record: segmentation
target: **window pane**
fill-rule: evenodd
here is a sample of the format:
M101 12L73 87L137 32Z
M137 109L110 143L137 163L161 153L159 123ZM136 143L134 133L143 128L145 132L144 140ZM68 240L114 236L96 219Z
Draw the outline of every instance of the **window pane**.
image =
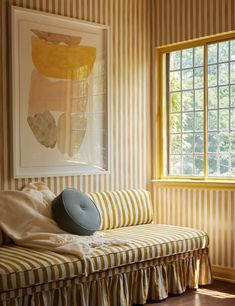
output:
M194 160L194 175L199 176L203 176L204 174L204 156L202 155L195 155Z
M235 106L235 86L233 85L231 86L230 87L230 105L231 107Z
M226 63L222 63L224 64L219 64L219 83L220 85L227 84L228 84L229 80L228 64Z
M212 44L208 45L208 64L216 63L217 61L217 44Z
M192 175L193 173L193 156L189 155L185 155L187 156L183 156L182 164L183 168L183 174L186 175Z
M193 49L186 49L182 51L182 68L188 68L193 66Z
M203 68L195 68L194 71L194 86L195 90L197 88L203 88L204 81L203 72Z
M227 176L229 175L229 156L227 155L223 155L219 157L221 158L219 160L220 166L220 175Z
M220 177L235 176L235 39L206 45L207 57L207 66L204 68L204 46L200 46L169 53L168 62L167 92L168 102L168 129L167 131L169 148L168 165L168 175L195 176L204 176L204 133L207 133L206 141L207 151L207 172L208 176ZM207 122L206 131L204 131L204 102L207 107ZM206 71L205 79L207 83L206 101L204 101L204 71Z
M170 91L177 91L181 89L181 83L180 72L178 71L174 72L171 72L170 75Z
M169 62L167 66L169 75L167 79L169 79L167 96L168 98L168 105L167 109L168 113L168 143L169 147L168 166L168 175L179 175L184 176L201 175L204 170L203 154L204 138L203 130L204 124L204 93L203 89L204 85L204 70L203 66L204 60L204 46L200 47L182 50L181 53L171 52L168 57Z
M195 129L193 130L198 131L203 131L204 129L204 112L196 112L195 115Z
M217 155L212 154L208 154L208 174L211 176L216 176L218 173L218 160Z
M194 48L194 66L203 66L204 56L204 48L202 46Z
M223 42L220 42L219 45L219 61L222 62L228 61L229 47L229 42L227 41Z
M188 70L183 70L182 73L182 88L183 90L192 89L193 87L193 69L186 69Z
M174 92L176 93L171 93L170 96L170 111L173 112L177 112L181 111L181 92Z
M189 132L193 131L194 127L194 114L193 112L189 112L187 113L183 113L182 122L182 130L185 132Z
M182 137L182 153L193 153L193 134L184 134Z
M230 64L230 83L235 83L235 63L233 62L231 63Z
M188 111L193 110L194 106L194 100L193 91L183 91L182 94L182 107L183 111Z
M208 88L208 108L210 109L214 109L218 107L217 96L218 91L217 87L212 87L214 88Z
M208 87L213 86L217 86L217 65L210 65L212 66L208 66L208 77L207 75L208 81Z
M221 131L225 131L229 130L229 110L220 110L219 113L219 130Z
M218 43L217 55L218 65L210 65L208 62L208 110L207 133L207 148L208 156L207 160L208 168L208 176L232 176L232 164L231 153L235 152L235 133L231 132L235 130L235 84L235 66L235 62L230 62L231 59L235 60L235 40L231 40ZM211 55L213 51L216 58L216 43L211 46ZM216 60L210 59L210 63L216 63ZM213 71L215 72L213 77Z
M230 116L231 124L230 122L231 126L231 130L235 130L235 109L231 109L230 112Z
M174 133L181 132L181 114L174 114L173 116L173 113L170 117L170 131L171 133L176 132Z
M234 177L235 175L235 155L232 155L231 158L231 173Z
M177 51L175 52L171 52L170 55L170 70L173 70L180 69L180 63L181 55L181 51Z
M230 135L231 151L233 153L235 153L235 133L233 132L231 132Z
M195 134L195 153L203 153L204 151L204 137L203 133L199 133L201 134Z
M229 87L227 86L222 86L224 87L219 87L219 107L221 108L225 108L229 107Z
M217 152L218 148L218 138L217 133L208 133L208 153L213 153Z
M209 131L213 131L218 129L218 125L217 110L212 110L214 111L208 111L208 129Z
M172 155L170 159L170 165L169 174L172 175L180 175L182 173L181 168L181 155Z
M204 106L203 91L204 90L195 90L195 110L203 110Z
M230 60L235 60L235 40L231 40L230 43Z
M170 152L173 154L180 154L181 152L181 135L171 135L170 146Z
M222 152L228 152L229 150L230 144L230 140L229 133L220 133L219 138L220 139L219 146L219 151Z

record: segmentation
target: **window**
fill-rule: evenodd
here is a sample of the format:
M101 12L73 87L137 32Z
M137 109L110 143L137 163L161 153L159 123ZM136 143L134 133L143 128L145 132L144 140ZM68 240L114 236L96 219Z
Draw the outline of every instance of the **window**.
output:
M178 47L170 48L161 51L161 78L162 76L161 95L162 106L165 110L162 113L163 120L162 139L162 162L163 164L162 175L164 177L226 178L235 177L235 39L230 39L218 41L207 41L196 43L189 47L185 43L183 48Z

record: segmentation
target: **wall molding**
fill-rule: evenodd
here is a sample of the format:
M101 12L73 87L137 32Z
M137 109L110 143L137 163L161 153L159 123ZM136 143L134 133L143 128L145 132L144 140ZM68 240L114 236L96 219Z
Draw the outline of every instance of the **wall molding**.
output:
M235 181L234 179L222 180L215 180L185 179L152 179L151 183L156 186L159 187L175 187L179 188L196 189L194 188L201 189L222 190L226 189L230 190L234 190L235 185Z
M214 279L220 280L228 282L235 283L235 270L234 268L230 268L216 265L212 265L212 270Z

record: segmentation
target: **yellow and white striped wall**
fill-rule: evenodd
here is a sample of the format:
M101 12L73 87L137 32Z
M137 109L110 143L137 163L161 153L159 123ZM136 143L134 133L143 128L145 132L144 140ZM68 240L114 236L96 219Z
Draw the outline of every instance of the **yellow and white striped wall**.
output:
M155 221L159 223L177 225L197 228L205 231L209 234L210 240L210 256L214 271L216 276L223 279L227 279L235 282L235 190L229 189L209 189L182 187L176 187L164 186L164 184L158 185L154 182L153 197L155 205Z
M37 178L32 181L44 180L56 194L66 187L75 187L85 192L96 191L116 190L126 188L144 188L149 187L151 175L151 156L154 160L157 154L150 152L151 145L150 136L152 132L150 124L150 112L152 93L154 92L153 75L153 59L154 47L227 31L235 29L235 0L229 0L58 0L1 0L0 7L0 39L1 43L0 54L0 190L21 188L30 179L12 179L12 156L11 117L9 93L11 89L11 85L9 77L9 26L8 11L10 5L14 5L105 24L110 26L111 32L111 70L112 74L111 87L111 173L107 175ZM178 187L176 188L153 184L154 208L158 222L166 222L205 228L211 236L211 251L212 263L217 276L222 278L235 279L234 246L234 216L234 191L230 190L199 189ZM219 223L210 216L221 216L224 221Z
M111 113L110 117L111 127L111 174L104 175L39 178L32 181L40 179L46 182L52 190L56 193L69 186L74 187L86 192L92 191L115 190L126 188L146 188L150 180L150 129L149 114L151 94L151 72L154 41L152 21L153 22L152 0L61 0L1 0L1 27L1 32L0 87L0 186L1 190L22 188L20 187L31 180L27 179L12 179L12 145L10 104L9 93L11 89L11 84L9 80L9 63L10 59L8 17L10 4L18 6L99 23L110 26L111 34L111 85L110 89L111 93Z
M222 279L226 279L235 282L235 184L225 187L213 186L213 184L198 187L194 185L181 185L153 182L153 192L155 215L157 222L196 227L208 231L210 238L210 255L215 276ZM155 46L161 46L224 32L230 31L235 29L235 0L158 0L154 2L155 20L154 24L155 28ZM156 158L153 158L153 168L154 170ZM153 149L153 157L157 155Z

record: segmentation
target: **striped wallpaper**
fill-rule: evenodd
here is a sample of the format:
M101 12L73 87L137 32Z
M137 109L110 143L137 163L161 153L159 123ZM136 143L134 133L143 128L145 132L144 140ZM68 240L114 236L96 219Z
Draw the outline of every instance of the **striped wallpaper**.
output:
M210 256L213 265L224 266L230 268L235 268L235 191L231 190L213 190L193 189L165 187L154 188L154 199L156 204L155 209L155 215L156 221L160 223L193 227L204 230L209 234L210 240Z
M156 14L155 23L155 46L159 46L195 38L233 30L235 29L235 0L158 0L154 2L155 7L154 9Z
M149 186L151 176L150 167L151 162L150 145L150 107L152 82L153 52L153 45L158 46L235 29L235 0L229 0L97 0L2 0L0 13L1 23L0 39L2 47L0 61L0 186L1 190L20 188L28 179L13 180L11 173L11 124L9 94L10 85L8 72L9 68L8 25L7 11L10 4L101 23L109 25L111 29L111 70L112 74L111 87L111 144L112 148L111 161L111 171L109 175L49 178L39 178L34 180L43 179L56 194L67 186L76 187L85 192L91 191L114 190L125 188L145 188ZM210 235L212 249L211 256L213 265L235 268L235 241L234 233L235 211L235 193L230 190L206 190L164 187L159 187L155 184L153 190L157 222L194 226L207 230Z
M111 72L112 76L111 85L111 99L110 103L111 109L111 173L107 175L40 178L34 180L43 179L56 194L66 187L75 187L83 191L115 190L125 188L146 188L150 178L150 125L149 120L151 76L152 56L154 42L152 20L153 22L152 0L118 0L40 0L1 0L1 42L3 47L1 57L0 92L1 96L0 101L0 186L2 190L19 188L30 180L26 179L12 179L11 156L11 135L10 131L11 125L9 94L10 89L9 74L9 52L8 43L9 37L7 24L8 24L7 10L11 4L19 6L72 17L109 25L111 30Z
M162 182L160 186L154 183L153 188L155 214L157 222L194 227L205 230L209 233L211 250L210 254L216 275L222 277L235 281L235 193L232 189L230 190L199 189L165 186ZM160 46L182 41L229 31L235 29L235 0L159 0L154 2L155 20L155 46ZM222 271L221 276L217 273Z

